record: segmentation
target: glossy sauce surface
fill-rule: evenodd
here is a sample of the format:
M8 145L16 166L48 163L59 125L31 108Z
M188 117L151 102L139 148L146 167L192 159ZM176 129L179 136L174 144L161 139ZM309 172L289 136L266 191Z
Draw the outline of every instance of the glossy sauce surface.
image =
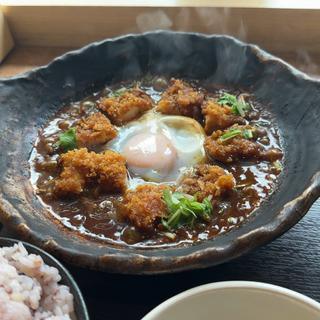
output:
M197 223L192 227L182 227L177 230L174 237L168 237L166 232L159 230L152 235L141 232L129 223L118 217L117 208L122 199L121 195L99 194L95 188L85 191L79 196L66 199L59 199L53 196L53 181L59 174L60 170L57 164L59 154L54 151L54 145L57 141L58 135L67 129L82 117L97 111L96 105L99 99L107 95L113 90L134 85L131 82L104 89L83 100L64 107L41 129L30 158L31 174L31 181L37 195L52 214L54 219L59 219L66 227L89 237L102 241L114 242L118 244L153 247L158 246L176 246L208 239L230 230L239 225L249 217L256 208L275 190L281 169L272 163L266 162L243 162L227 165L206 160L210 163L220 165L234 175L236 182L236 188L229 196L213 202L214 212L210 223ZM266 107L256 102L252 96L248 98L253 110L250 125L257 125L266 131L267 135L260 142L266 147L272 147L281 149L279 131L274 120ZM159 100L166 85L166 79L159 79L144 80L139 86L150 95L155 103ZM209 87L206 94L216 97L221 93L221 89ZM206 91L205 84L194 83L202 90ZM97 152L104 150L104 145L93 149ZM228 91L239 95L239 91Z

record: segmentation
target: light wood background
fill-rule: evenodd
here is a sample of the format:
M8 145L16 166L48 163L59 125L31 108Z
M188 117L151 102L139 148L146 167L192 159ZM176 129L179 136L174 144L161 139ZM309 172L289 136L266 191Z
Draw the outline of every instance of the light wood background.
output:
M245 41L255 43L270 51L285 52L295 51L302 47L311 52L320 52L320 10L306 9L243 8L181 7L115 7L111 6L91 7L82 6L78 7L70 6L3 6L3 11L8 21L11 30L18 45L41 46L78 47L94 41L123 34L140 32L157 29L168 29L209 33L219 33L233 35Z
M131 7L135 6L164 7L220 7L230 7L253 8L275 8L316 9L320 9L320 2L317 0L303 0L305 1L297 0L2 0L1 3L6 6L82 6L124 6Z
M68 50L80 47L94 41L129 33L135 33L158 29L167 29L208 33L228 34L248 42L257 44L268 51L277 55L311 74L319 74L320 40L320 0L315 1L262 0L224 0L153 0L142 0L130 1L134 6L128 7L129 0L91 0L63 0L3 0L1 8L7 20L17 47L0 68L0 76L8 76L19 71L25 71L34 66L45 64L55 57ZM195 4L199 7L182 7L183 4ZM210 4L210 7L199 6L202 4ZM69 6L61 6L66 2ZM159 6L151 7L152 3Z

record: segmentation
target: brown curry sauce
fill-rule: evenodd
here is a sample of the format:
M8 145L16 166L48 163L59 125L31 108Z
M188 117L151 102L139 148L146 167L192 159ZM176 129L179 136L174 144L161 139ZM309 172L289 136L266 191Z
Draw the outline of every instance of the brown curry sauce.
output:
M53 215L53 219L59 219L64 226L91 238L102 241L106 241L124 245L126 244L145 247L166 246L175 246L209 239L232 229L244 222L260 204L264 200L272 194L276 188L281 169L273 163L262 161L243 161L225 165L208 159L208 163L220 165L234 175L236 182L236 188L226 197L213 201L214 212L210 223L198 222L192 227L181 227L176 230L174 239L167 236L165 230L158 230L150 235L138 230L130 223L121 219L117 213L117 209L122 199L121 195L101 194L98 189L93 187L85 191L80 195L63 199L59 199L53 195L53 181L59 174L60 170L57 162L59 155L54 146L60 134L71 126L82 117L89 115L97 111L97 103L101 97L107 96L111 92L122 87L131 87L132 83L123 83L116 86L108 87L81 101L63 107L39 133L38 138L33 149L30 160L31 172L31 181L38 197ZM270 112L250 96L249 101L253 110L249 125L257 125L265 130L267 134L259 143L268 148L276 148L281 149L279 130ZM159 100L167 83L165 79L159 78L141 82L140 87L152 98L155 104ZM195 81L193 85L205 92L208 96L217 97L222 93L221 88L202 87ZM94 151L101 152L103 147L95 147ZM239 95L239 91L227 91Z

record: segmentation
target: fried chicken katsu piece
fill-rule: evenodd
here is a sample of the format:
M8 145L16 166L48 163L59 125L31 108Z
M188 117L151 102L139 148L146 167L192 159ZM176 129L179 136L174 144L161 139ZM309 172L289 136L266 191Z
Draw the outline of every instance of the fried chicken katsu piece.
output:
M225 129L235 124L245 124L245 119L240 116L234 114L231 107L226 105L221 105L214 101L215 100L210 99L204 103L202 108L202 112L205 118L205 126L204 128L207 135L212 134L213 131L218 130Z
M197 201L203 201L203 199L209 196L218 197L224 195L235 187L235 180L232 174L229 173L222 168L218 166L206 164L200 164L195 167L193 171L182 178L180 182L177 190L191 195L196 195Z
M204 144L205 149L208 156L224 163L229 163L241 160L263 160L273 162L282 158L283 154L279 149L272 148L270 149L266 149L256 141L259 135L259 130L251 126L238 126L236 125L227 130L223 131L219 130L214 132L211 136L207 137Z
M109 150L99 154L94 152L90 152L85 148L73 150L61 155L60 164L62 167L62 171L59 177L55 181L54 191L59 196L63 196L71 194L80 194L86 187L95 186L99 186L103 192L124 192L126 188L126 173L125 158L117 153Z
M117 136L117 131L106 116L105 116L100 112L96 112L98 113L94 113L86 118L81 119L77 125L76 130L76 135L77 143L79 147L91 147L95 145L103 144L111 140Z
M170 188L168 186L160 185L149 185L147 184L138 186L135 190L127 191L124 197L122 206L121 211L122 216L132 222L136 227L145 231L152 231L155 225L156 221L163 217L167 216L167 208L162 198L163 191Z
M184 116L191 117L198 120L201 119L201 106L204 99L204 94L198 91L185 82L181 80L175 79L171 79L171 85L162 95L161 99L158 103L156 110L164 114L175 115L180 115Z
M100 102L99 107L102 111L106 112L112 123L119 126L124 124L141 116L143 113L152 108L152 100L145 92L138 88L133 88L125 91L118 96L105 98Z

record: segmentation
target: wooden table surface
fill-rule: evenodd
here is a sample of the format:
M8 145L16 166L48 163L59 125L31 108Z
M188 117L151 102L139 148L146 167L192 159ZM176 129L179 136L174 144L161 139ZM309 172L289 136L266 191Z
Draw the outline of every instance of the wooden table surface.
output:
M303 219L294 227L282 236L271 243L245 256L216 267L171 275L151 276L132 276L116 275L90 271L66 265L78 283L87 303L90 315L92 320L123 319L128 319L132 320L139 319L154 307L168 298L187 289L203 284L219 281L234 280L241 280L260 281L283 286L295 290L319 301L320 303L320 198L312 207ZM62 48L49 49L45 47L41 50L34 48L20 48L11 55L0 68L0 77L8 76L23 72L35 66L46 63L53 58L66 50ZM293 55L288 55L283 57L295 65L313 73L320 74L315 63L310 70L308 65L299 65L300 61ZM15 236L2 227L0 236Z

